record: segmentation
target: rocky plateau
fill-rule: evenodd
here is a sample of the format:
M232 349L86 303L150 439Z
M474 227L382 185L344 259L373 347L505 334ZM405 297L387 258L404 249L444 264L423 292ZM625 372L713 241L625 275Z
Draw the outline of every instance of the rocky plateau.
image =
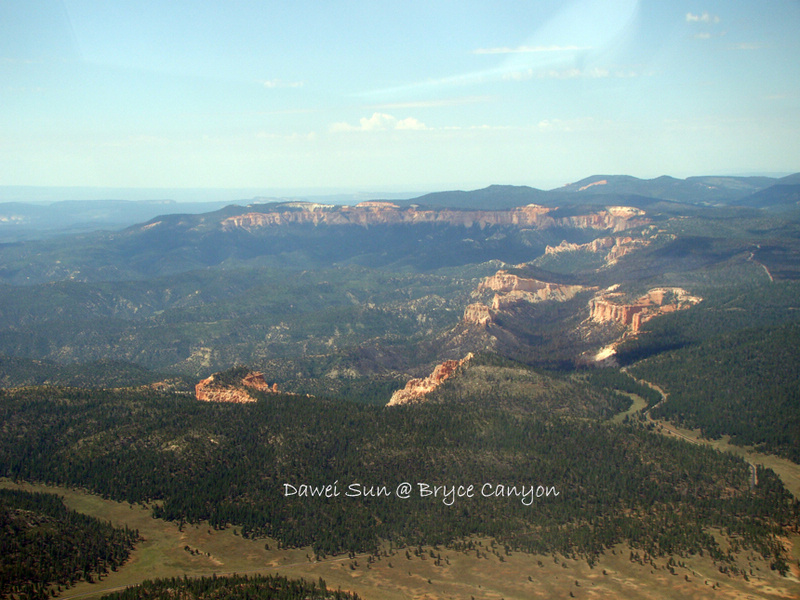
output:
M565 217L559 217L554 209L533 204L506 210L425 209L413 206L402 208L391 202L370 201L353 206L338 206L304 202L287 203L266 212L251 211L224 219L219 226L224 231L243 229L249 231L271 227L295 224L328 225L352 225L361 226L435 223L468 227L514 226L538 229L546 229L556 227L587 228L617 232L651 223L644 212L635 208L613 206L598 210L590 214Z
M594 322L599 323L613 322L624 326L632 334L638 334L644 323L660 315L687 309L699 303L702 299L692 295L680 288L672 287L670 288L655 288L650 290L644 295L629 303L624 302L624 295L612 289L602 292L589 301L590 315L589 319Z
M546 246L545 255L552 255L567 252L574 252L587 251L593 253L605 253L604 259L607 266L616 263L619 258L635 250L648 246L651 242L646 239L625 236L623 237L602 237L585 244L578 244L570 243L565 240L561 242L558 246Z

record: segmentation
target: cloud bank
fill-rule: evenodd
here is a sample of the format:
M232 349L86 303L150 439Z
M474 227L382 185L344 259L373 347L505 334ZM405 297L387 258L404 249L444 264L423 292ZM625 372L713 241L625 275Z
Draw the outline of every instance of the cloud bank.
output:
M361 118L358 125L352 125L346 122L338 122L331 125L330 132L368 132L398 130L428 130L427 126L415 118L409 117L401 120L389 114L376 112L370 117L365 117Z
M699 23L716 24L720 22L720 17L715 15L710 15L707 11L699 15L690 12L686 14L686 22L691 23Z

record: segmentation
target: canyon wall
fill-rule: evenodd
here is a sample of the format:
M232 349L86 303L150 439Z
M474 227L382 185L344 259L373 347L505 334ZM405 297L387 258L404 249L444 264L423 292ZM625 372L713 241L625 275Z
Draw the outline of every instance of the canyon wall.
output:
M643 296L630 303L622 302L623 296L617 293L604 292L589 301L590 315L590 320L599 323L611 322L620 324L629 329L631 333L637 334L644 323L659 315L686 309L699 303L702 299L691 295L681 288L654 288Z
M495 275L485 278L479 285L476 291L480 293L487 291L492 291L502 294L516 293L520 297L524 297L531 302L552 300L557 301L567 301L586 288L579 285L569 285L546 282L531 278L523 278L500 269Z
M467 227L514 226L544 229L555 227L571 227L618 231L650 223L641 210L625 207L611 207L586 215L556 218L550 214L554 209L531 204L526 206L505 210L478 210L401 208L389 202L370 201L354 206L337 206L298 202L282 205L269 212L249 212L224 219L220 227L225 231L240 229L250 230L291 224L336 225L421 224L426 223L446 224Z

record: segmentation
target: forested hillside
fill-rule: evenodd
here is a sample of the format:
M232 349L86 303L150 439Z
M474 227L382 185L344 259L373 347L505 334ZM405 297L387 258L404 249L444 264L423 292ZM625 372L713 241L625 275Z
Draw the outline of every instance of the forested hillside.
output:
M111 570L115 570L125 562L139 537L136 531L117 528L66 508L60 497L49 494L0 489L0 597L42 600L50 597L51 588L60 591L81 580L91 581Z
M641 428L448 404L384 408L292 396L270 395L251 405L219 405L168 395L42 388L2 392L0 416L8 426L0 435L0 462L7 477L84 486L105 496L137 502L154 502L155 515L178 521L207 520L217 528L233 524L245 535L269 535L289 546L312 544L318 554L375 549L379 538L401 544L451 544L468 535L492 536L512 547L532 552L576 553L590 560L614 544L626 542L651 554L708 552L724 561L727 552L708 531L722 524L731 536L731 548L752 547L784 568L777 537L784 526L797 525L798 507L771 471L760 471L758 487L750 489L748 466L738 458L653 435ZM328 497L302 495L303 486L335 486L339 494ZM472 497L445 497L446 487L473 485ZM436 496L422 494L420 484L444 486ZM398 497L398 485L410 483L409 497ZM503 492L513 485L517 493L505 498Z
M653 416L669 419L684 427L701 429L704 436L711 438L730 435L735 443L754 446L764 451L775 453L800 463L800 329L800 323L791 323L783 326L743 330L711 338L696 344L656 356L637 364L631 371L637 376L657 383L669 393L669 400L652 411Z

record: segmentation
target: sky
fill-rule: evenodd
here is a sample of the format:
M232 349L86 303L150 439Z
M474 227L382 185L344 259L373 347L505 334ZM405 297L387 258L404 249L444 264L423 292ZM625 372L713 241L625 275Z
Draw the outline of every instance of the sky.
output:
M794 173L800 168L800 0L726 1L599 0L553 1L372 1L168 0L0 0L0 186L73 186L131 188L244 188L262 190L376 191L474 189L492 184L530 185L548 190L594 174L625 174L639 177Z

